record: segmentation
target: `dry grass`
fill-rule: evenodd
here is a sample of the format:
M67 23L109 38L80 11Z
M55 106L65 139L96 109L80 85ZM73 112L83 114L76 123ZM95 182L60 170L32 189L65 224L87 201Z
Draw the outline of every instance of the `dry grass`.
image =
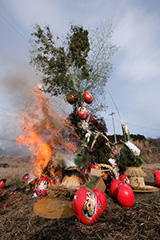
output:
M29 157L16 156L0 156L0 163L6 163L10 166L5 168L0 168L0 179L5 178L7 179L7 185L12 185L16 182L14 181L22 180L22 177L27 173L29 173L32 168L32 164L29 161Z

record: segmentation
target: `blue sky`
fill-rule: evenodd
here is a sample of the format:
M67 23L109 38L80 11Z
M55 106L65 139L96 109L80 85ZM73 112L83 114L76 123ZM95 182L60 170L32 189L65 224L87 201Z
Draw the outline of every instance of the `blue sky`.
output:
M0 0L0 27L1 31L0 46L0 121L1 145L5 143L1 139L13 139L18 130L16 127L18 116L17 110L24 107L28 97L29 86L36 84L40 80L40 76L36 72L29 64L29 55L30 45L28 41L33 30L33 26L37 23L42 27L48 24L55 34L61 36L65 36L69 29L70 23L75 24L80 24L87 28L94 28L107 19L111 18L115 26L112 42L121 47L118 52L114 57L112 62L114 70L108 82L107 89L112 96L119 110L121 116L124 122L129 128L131 133L136 134L141 134L147 137L155 138L160 136L160 112L159 108L160 96L159 92L160 88L160 40L160 1L158 0L54 0ZM112 101L106 90L106 101L108 108L103 114L108 127L108 134L113 134L112 118L108 114L115 112L114 116L116 132L121 134L121 127L119 117ZM67 108L66 104L63 108Z

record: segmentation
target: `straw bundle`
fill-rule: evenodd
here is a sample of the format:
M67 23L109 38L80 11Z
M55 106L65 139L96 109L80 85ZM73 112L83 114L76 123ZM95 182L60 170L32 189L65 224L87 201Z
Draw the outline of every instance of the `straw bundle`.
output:
M126 175L128 175L130 182L131 187L135 190L146 191L154 191L158 189L152 186L146 185L145 186L144 176L145 178L146 174L141 168L142 167L128 167L126 170Z
M146 173L140 168L142 167L128 167L125 173L127 174L125 175L128 175L130 181L131 187L133 187L135 189L144 189L145 187L144 176L146 176Z
M62 185L66 187L77 187L81 185L82 179L78 176L74 175L68 176L67 175L63 178L62 183Z
M48 188L47 193L48 193L48 197L52 199L55 198L69 198L69 199L73 198L74 195L78 189L79 188L69 188L61 184L62 185L56 185L52 186L52 185Z
M128 167L125 172L127 176L128 175L130 177L145 177L146 175L146 173L140 168L142 167Z

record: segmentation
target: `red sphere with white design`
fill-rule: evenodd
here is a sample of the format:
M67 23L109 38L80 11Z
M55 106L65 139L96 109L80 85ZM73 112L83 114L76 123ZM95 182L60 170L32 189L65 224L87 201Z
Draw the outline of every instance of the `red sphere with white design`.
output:
M96 169L96 166L95 165L91 163L89 166L90 171L92 169L90 168Z
M89 120L89 122L93 122L91 123L96 122L96 119L93 117L91 117Z
M160 171L155 171L153 172L154 176L154 182L159 188L160 186Z
M84 94L84 101L88 104L92 103L93 99L93 97L91 93L92 92L86 91Z
M42 198L46 196L47 194L47 190L49 186L50 182L51 181L47 178L46 177L38 179L38 181L36 183L35 187L36 195L40 198Z
M6 185L6 183L7 179L1 179L0 182L0 189L5 187Z
M135 199L133 191L131 187L125 184L120 184L118 187L117 199L119 202L123 207L128 209L132 207L135 201Z
M67 96L67 100L70 104L74 104L77 100L77 93L73 93L68 95Z
M101 203L102 207L102 211L105 211L107 206L107 199L104 193L105 192L100 191L102 190L94 189L93 192L97 194L99 196Z
M113 199L116 199L117 198L118 188L119 184L122 184L122 181L119 179L113 179L110 184L110 194L112 195Z
M29 179L29 174L25 174L22 179L26 181L30 180Z
M111 151L114 157L116 157L118 153L118 152L116 148L112 148Z
M77 111L77 113L80 119L85 120L89 117L89 111L87 107L85 106L80 106Z
M74 196L73 203L73 209L75 214L81 222L85 224L85 225L89 225L93 224L98 221L103 212L101 203L99 195L90 189L85 187L83 187L79 189Z
M126 174L122 174L119 179L125 184L129 186L130 186L130 181L127 175Z

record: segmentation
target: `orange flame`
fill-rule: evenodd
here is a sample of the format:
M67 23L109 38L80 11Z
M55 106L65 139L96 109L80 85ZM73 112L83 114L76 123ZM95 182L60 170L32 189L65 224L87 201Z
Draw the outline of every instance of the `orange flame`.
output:
M37 86L39 90L44 91L44 89L42 85L43 84L38 83Z
M49 161L55 156L57 150L60 151L66 151L72 154L77 151L77 147L75 143L70 140L70 134L71 128L66 127L65 121L60 114L57 113L52 110L53 106L50 103L48 98L44 96L43 92L36 89L32 90L33 95L33 99L29 101L25 109L21 111L21 115L20 119L22 123L21 124L21 128L22 132L21 135L17 136L17 144L22 144L28 146L28 147L32 154L31 159L34 165L34 175L39 176L41 175L43 170L46 166Z

